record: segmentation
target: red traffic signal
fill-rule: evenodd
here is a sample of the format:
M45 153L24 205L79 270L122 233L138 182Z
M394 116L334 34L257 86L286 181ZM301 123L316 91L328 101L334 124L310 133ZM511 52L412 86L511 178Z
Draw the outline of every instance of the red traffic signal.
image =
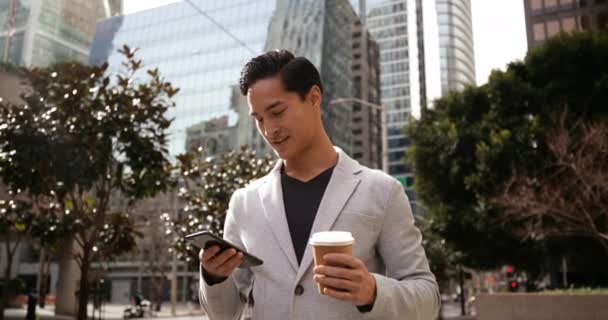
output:
M506 266L506 267L505 269L507 273L513 273L513 267L511 266Z

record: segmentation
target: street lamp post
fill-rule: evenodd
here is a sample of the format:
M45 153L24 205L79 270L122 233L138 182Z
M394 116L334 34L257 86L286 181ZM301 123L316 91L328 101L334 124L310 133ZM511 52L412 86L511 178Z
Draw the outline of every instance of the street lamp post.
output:
M387 134L387 118L386 109L384 106L376 104L357 98L338 98L330 101L329 105L345 103L358 103L365 106L377 111L381 112L381 122L382 156L382 169L388 174L388 157Z

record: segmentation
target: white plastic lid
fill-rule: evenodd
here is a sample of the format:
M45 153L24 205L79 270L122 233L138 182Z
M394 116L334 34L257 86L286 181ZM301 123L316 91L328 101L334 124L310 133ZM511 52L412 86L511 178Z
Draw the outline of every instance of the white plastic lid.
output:
M318 232L313 234L309 242L312 245L327 246L331 246L352 245L354 242L354 238L350 232L338 231L328 231L324 232Z

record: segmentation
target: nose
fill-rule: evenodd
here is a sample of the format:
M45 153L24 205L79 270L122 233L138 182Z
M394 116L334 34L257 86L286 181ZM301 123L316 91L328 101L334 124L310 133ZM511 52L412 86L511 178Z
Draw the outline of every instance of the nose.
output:
M272 139L278 136L279 132L279 130L278 126L274 125L267 125L265 128L265 133L266 137Z

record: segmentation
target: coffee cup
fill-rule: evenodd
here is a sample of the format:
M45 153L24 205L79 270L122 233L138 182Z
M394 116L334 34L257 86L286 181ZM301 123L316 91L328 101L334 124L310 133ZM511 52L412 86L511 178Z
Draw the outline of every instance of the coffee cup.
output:
M312 246L315 266L322 265L326 265L324 258L325 255L329 253L339 253L352 255L352 247L354 243L354 238L350 232L338 231L328 231L324 232L318 232L312 235L309 242ZM324 294L323 292L325 287L318 283L317 286L320 294Z

